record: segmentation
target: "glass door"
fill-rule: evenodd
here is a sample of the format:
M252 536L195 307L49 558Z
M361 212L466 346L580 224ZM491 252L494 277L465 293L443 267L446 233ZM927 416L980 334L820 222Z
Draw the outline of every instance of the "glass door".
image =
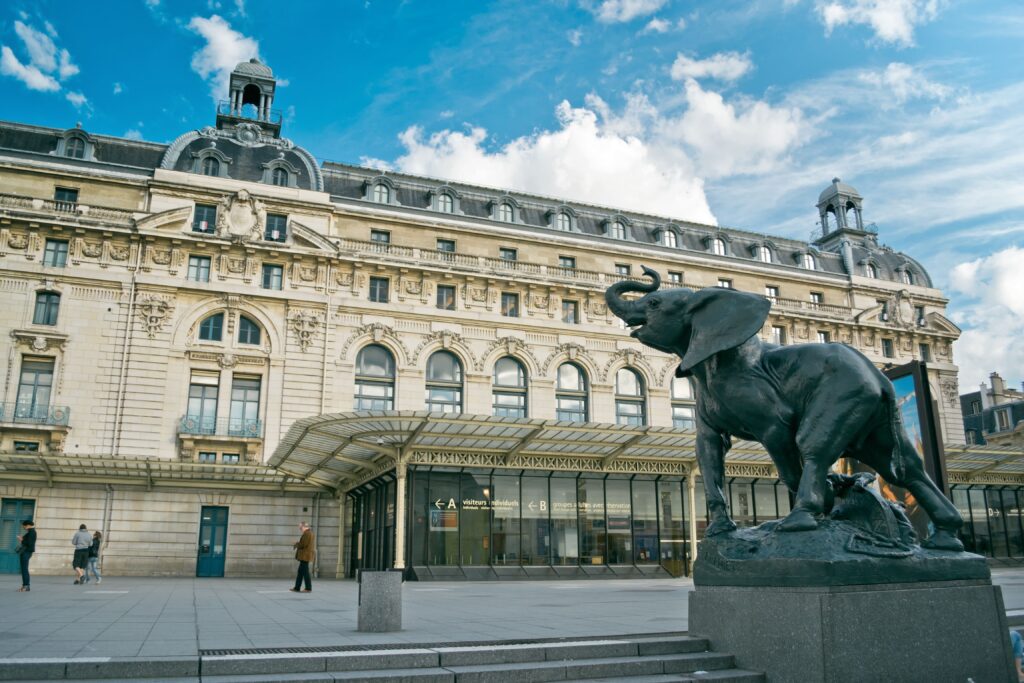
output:
M223 577L224 573L226 553L226 543L228 520L228 507L212 506L203 506L201 514L196 576L201 577Z
M0 504L0 573L20 573L19 557L14 551L18 543L17 536L23 532L21 525L22 520L33 518L35 501L30 499L23 499L3 498Z

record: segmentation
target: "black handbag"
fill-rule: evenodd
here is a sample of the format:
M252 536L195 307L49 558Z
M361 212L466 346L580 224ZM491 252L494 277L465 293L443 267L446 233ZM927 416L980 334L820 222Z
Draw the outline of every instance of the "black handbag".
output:
M19 555L25 552L26 548L23 544L20 543L15 547L14 552Z

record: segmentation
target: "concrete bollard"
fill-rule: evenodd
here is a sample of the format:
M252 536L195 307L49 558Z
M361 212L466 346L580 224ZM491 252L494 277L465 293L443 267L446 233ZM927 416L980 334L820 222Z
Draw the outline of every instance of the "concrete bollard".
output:
M400 631L402 627L401 590L403 575L402 571L376 571L360 570L359 575L358 612L358 631L369 632L385 632Z

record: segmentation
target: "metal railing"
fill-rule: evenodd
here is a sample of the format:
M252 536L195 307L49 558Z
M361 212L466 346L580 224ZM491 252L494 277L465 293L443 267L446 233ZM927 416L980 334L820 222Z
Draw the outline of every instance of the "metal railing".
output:
M181 434L251 438L262 438L262 421L257 419L238 419L226 418L218 419L206 416L185 415L180 419L178 433Z
M58 214L80 218L100 220L111 222L130 223L133 218L133 212L125 210L109 207L89 205L78 202L38 198L12 194L0 193L0 208L7 208Z
M241 119L267 122L273 124L280 125L283 119L282 111L275 109L266 110L266 116L261 117L259 114L259 108L254 105L246 104L238 108L233 108L230 100L220 100L217 106L217 114L225 116L229 116Z
M67 426L70 418L70 408L66 406L35 405L26 403L7 402L0 404L0 422L7 423L14 423L59 426Z

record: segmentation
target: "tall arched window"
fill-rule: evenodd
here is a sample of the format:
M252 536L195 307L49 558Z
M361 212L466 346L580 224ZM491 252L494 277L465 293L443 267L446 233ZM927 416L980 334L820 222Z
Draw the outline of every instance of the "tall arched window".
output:
M671 396L673 427L683 429L691 430L695 429L694 414L694 402L692 385L688 377L677 377L672 380L671 391Z
M390 188L383 183L378 183L374 186L373 195L373 199L375 203L390 204Z
M433 412L462 413L463 370L460 362L455 355L447 351L437 351L428 359L426 377L426 410Z
M572 363L565 363L558 367L556 395L556 418L561 421L584 422L588 421L588 386L586 374L581 368Z
M85 155L85 141L79 137L75 136L67 139L64 150L66 158L67 157L78 159L83 159Z
M372 344L363 348L359 353L356 360L354 406L356 411L375 410L394 410L395 366L394 358L390 351L381 345Z
M287 187L289 184L289 172L284 168L278 167L273 169L271 176L271 181L273 185Z
M866 277L873 279L878 279L878 272L876 267L873 263L868 263L865 267L865 273Z
M218 313L208 317L201 322L199 329L199 339L205 341L222 341L224 313Z
M716 255L722 256L726 255L726 244L724 240L720 238L714 238L711 242L712 252Z
M560 211L556 216L555 225L556 229L560 231L571 231L571 220L569 214Z
M677 247L678 243L677 235L671 230L665 230L662 234L662 243L664 246L673 248Z
M853 204L848 204L845 213L845 222L847 228L855 229L859 229L857 218L857 211Z
M824 215L823 233L827 234L837 229L837 219L833 207L829 206Z
M519 361L511 357L506 356L499 359L495 364L493 380L493 400L492 411L495 416L522 418L527 417L527 375L524 367Z
M261 338L261 329L257 323L245 316L240 316L239 322L238 343L243 344L251 344L256 345L260 344Z
M454 202L452 196L447 193L441 193L438 197L438 210L445 213L453 213L454 207Z
M56 292L47 292L45 291L36 293L35 307L33 317L33 324L42 325L48 325L52 326L57 324L60 302L60 294Z
M626 226L620 221L615 221L610 225L609 236L615 239L624 240L626 239Z
M216 158L212 156L208 156L202 160L202 167L201 165L202 174L208 176L220 176L220 161Z
M816 270L816 260L813 254L808 253L804 253L801 257L801 266L805 269L812 270Z
M629 368L622 368L616 373L615 386L616 420L617 424L640 425L646 424L645 400L645 392L642 379L637 372Z
M513 208L508 202L504 202L499 205L497 215L499 221L509 223L513 222Z

